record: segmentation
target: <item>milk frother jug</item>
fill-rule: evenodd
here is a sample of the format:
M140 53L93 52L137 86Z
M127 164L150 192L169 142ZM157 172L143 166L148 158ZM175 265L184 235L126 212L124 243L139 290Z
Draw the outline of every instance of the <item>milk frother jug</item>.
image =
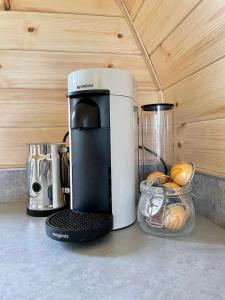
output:
M28 199L27 210L27 214L33 216L48 216L53 213L64 208L66 204L64 192L65 190L64 182L66 181L65 174L65 149L67 149L64 143L59 143L55 144L30 144L28 147L27 174Z

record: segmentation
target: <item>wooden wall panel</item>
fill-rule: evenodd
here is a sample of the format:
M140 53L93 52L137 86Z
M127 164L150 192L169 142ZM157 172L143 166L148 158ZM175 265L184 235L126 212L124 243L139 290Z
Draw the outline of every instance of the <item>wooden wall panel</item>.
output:
M168 37L156 50L151 56L152 61L155 67L161 85L164 89L173 84L183 79L193 73L224 56L225 52L225 45L224 41L225 37L225 4L224 0L203 0L196 8Z
M61 142L65 133L66 133L67 129L66 127L53 127L49 128L0 128L0 139L1 143L0 160L0 168L11 167L25 167L26 163L27 148L27 144L32 143L47 143L45 142L52 143Z
M50 12L65 13L88 14L94 15L117 16L122 16L122 13L119 8L115 0L10 0L10 9L18 11L25 11L34 12L32 11L41 12Z
M137 54L141 53L124 18L115 17L93 16L78 15L66 14L44 13L37 13L4 11L0 13L0 49L36 50L53 51L82 52L109 53Z
M134 23L136 28L142 39L149 54L159 46L159 45L172 31L193 9L201 0L190 0L186 1L176 0L163 1L155 0L146 0L136 16Z
M137 82L137 86L139 90L154 90L155 88L141 55L133 55L129 56L109 54L77 53L31 51L30 51L6 51L2 50L0 53L0 88L26 88L30 89L34 88L47 89L67 89L67 74L77 69L95 67L103 67L112 66L130 71L134 76Z
M143 4L145 0L123 0L123 1L127 8L129 12L132 19L134 20L138 12Z
M162 102L162 96L160 92L154 91L139 91L137 94L137 101L139 106L145 105L146 104Z
M183 125L177 125L176 132L177 139L176 156L176 160L185 160L194 162L198 170L202 170L205 172L209 172L215 174L224 176L225 172L224 170L225 166L225 119L217 119L219 120L214 120L190 123Z
M68 73L77 69L95 67L111 67L125 69L133 74L137 83L137 103L142 103L159 101L160 98L140 49L125 18L124 18L116 1L100 0L57 0L53 1L35 0L0 0L0 119L0 168L14 167L25 167L27 149L26 144L30 143L57 142L61 141L67 129L67 103L66 94Z
M27 150L26 144L31 143L57 142L61 141L67 129L68 124L67 113L67 107L66 90L50 90L28 89L4 89L0 91L0 138L1 142L0 153L0 168L21 167L25 167L25 163ZM141 105L148 103L158 102L160 99L158 92L150 91L141 91L137 93L137 102Z
M225 0L192 0L188 1L176 0L165 1L153 0L145 0L133 19L136 28L149 54L163 92L165 102L173 102L175 106L175 119L176 129L175 139L176 159L193 161L196 165L197 169L207 173L225 176L225 78ZM135 1L124 0L130 12L134 6Z
M161 84L165 90L163 91L165 101L176 103L175 114L176 131L175 142L176 156L177 160L188 160L194 162L198 170L208 173L221 176L225 176L225 141L224 137L225 127L225 49L225 2L220 0L211 1L209 0L203 0L192 12L168 37L153 53L151 57Z
M4 0L0 0L0 11L5 9L4 4Z
M176 103L177 107L176 106L175 121L177 123L183 123L196 122L206 120L225 118L225 58L217 62L198 72L164 91L164 98L166 102L172 102Z
M52 90L30 89L2 89L0 92L0 128L35 128L64 127L68 126L67 110L68 104L66 96L66 90ZM160 102L160 93L153 91L138 91L135 99L140 106L149 103Z
M225 58L203 69L169 88L164 91L164 97L165 101L172 101L178 105L175 109L176 132L175 139L176 159L193 161L196 165L197 169L203 172L221 176L225 176L225 140L224 136L225 128Z
M9 128L17 128L21 127L28 128L64 127L68 126L67 109L67 104L66 91L60 90L40 90L8 89L0 90L0 128L8 127Z

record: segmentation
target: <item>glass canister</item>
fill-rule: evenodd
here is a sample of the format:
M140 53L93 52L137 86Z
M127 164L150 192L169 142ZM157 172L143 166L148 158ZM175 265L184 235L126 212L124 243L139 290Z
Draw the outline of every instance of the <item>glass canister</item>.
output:
M182 236L191 232L194 227L195 221L195 212L192 197L192 191L190 183L183 187L175 188L168 188L164 186L155 186L149 185L146 181L142 181L140 186L141 192L138 208L138 220L141 227L147 233L159 236L171 237Z
M142 155L143 167L142 178L146 178L148 174L154 171L160 171L168 175L169 168L174 162L174 116L173 111L174 105L170 103L157 103L155 104L151 104L145 105L141 107L141 118L142 140Z

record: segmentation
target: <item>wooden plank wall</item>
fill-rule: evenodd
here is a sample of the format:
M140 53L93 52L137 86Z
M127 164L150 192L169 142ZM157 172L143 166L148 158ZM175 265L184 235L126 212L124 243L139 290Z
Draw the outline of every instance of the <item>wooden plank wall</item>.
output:
M129 70L134 76L137 83L137 100L141 103L158 100L157 89L146 65L138 44L133 36L128 23L121 11L117 2L113 0L56 0L52 1L40 0L0 0L0 139L1 143L0 150L0 168L7 168L24 167L26 158L26 144L37 142L52 142L61 141L63 136L67 129L67 109L66 90L68 73L76 69L90 67L113 67Z
M153 64L162 88L164 96L164 101L169 102L173 101L176 105L175 113L176 133L176 158L194 161L198 169L204 172L225 176L225 170L225 0L173 0L167 1L149 0L141 1L124 0L133 17L133 22L143 41ZM132 10L139 11L133 14ZM140 7L137 9L138 2Z

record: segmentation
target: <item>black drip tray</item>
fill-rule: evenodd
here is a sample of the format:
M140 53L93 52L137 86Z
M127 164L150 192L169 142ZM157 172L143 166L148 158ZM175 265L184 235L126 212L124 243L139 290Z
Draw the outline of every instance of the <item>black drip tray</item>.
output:
M52 215L46 219L46 232L49 237L55 240L66 242L75 242L79 243L94 240L106 234L112 230L113 226L113 218L112 214L102 213L83 213L69 209L62 211L58 212Z

